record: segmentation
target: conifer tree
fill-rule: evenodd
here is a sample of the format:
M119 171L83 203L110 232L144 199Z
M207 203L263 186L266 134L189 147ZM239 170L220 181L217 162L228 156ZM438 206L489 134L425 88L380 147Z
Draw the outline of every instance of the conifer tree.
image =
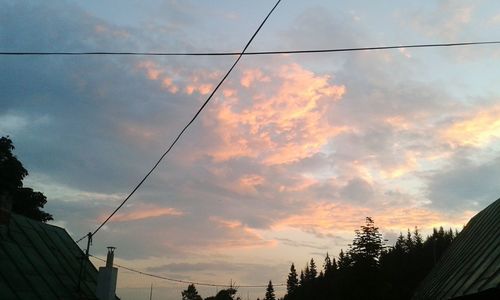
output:
M323 271L324 269L324 274L325 276L329 276L329 275L332 271L333 267L332 265L332 261L329 256L328 251L327 253L324 262Z
M309 266L309 264L307 264L304 270L304 282L309 282L311 277Z
M339 254L338 264L339 270L343 270L351 266L351 260L349 256L349 255L344 253L343 249L342 248Z
M299 284L299 282L296 270L293 263L292 264L290 268L290 272L288 276L287 283L287 292L288 294L292 294L297 288Z
M270 280L267 287L265 296L264 300L276 300L275 295L274 289L272 284L271 280Z
M362 264L368 267L377 267L380 255L385 247L384 242L381 235L378 230L378 227L375 227L373 219L369 217L366 217L365 225L361 226L361 230L356 230L354 239L350 251L350 255L352 259L355 264Z
M317 276L318 272L317 273L317 268L313 258L311 258L309 265L309 276L308 280L310 281L314 280Z
M202 300L202 298L198 293L194 284L190 284L187 289L181 292L182 298L182 300Z
M413 241L416 248L421 248L423 245L423 239L419 231L417 226L415 226L415 229L413 233Z
M301 270L299 284L301 286L303 286L305 282L305 276L303 270Z

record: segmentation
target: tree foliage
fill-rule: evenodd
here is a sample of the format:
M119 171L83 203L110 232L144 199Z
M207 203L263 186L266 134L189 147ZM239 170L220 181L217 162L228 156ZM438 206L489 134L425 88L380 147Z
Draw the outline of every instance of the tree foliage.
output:
M12 140L8 137L0 137L0 196L5 197L9 197L12 201L12 211L38 221L46 222L53 219L52 215L41 210L47 202L46 197L40 192L33 191L33 189L27 187L23 187L23 179L28 175L28 171L24 168L22 164L13 153L14 147Z
M284 300L303 300L352 299L410 299L419 282L424 278L456 236L452 230L434 229L433 233L424 240L417 227L412 231L408 231L404 236L401 232L393 247L386 247L382 236L371 218L366 218L365 224L355 231L355 237L348 251L341 250L336 259L332 259L327 252L323 267L324 275L312 281L306 279L311 272L311 260L301 272L302 279L298 287L284 296Z
M274 289L272 283L272 281L270 280L267 287L265 296L264 300L276 300Z
M298 276L294 265L293 262L290 268L290 273L288 274L287 283L287 293L290 294L294 292L298 286L299 284Z
M182 298L182 300L202 300L202 297L199 295L197 290L194 284L190 284L187 289L181 292Z

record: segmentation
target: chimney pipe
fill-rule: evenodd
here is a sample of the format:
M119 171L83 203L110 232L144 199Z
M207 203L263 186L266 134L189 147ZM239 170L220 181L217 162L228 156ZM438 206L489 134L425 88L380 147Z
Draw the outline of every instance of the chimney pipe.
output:
M107 255L106 266L108 268L112 268L113 266L114 254L114 250L117 248L115 247L107 247L108 251Z
M116 288L118 269L113 267L114 253L115 247L107 247L108 249L107 258L105 267L100 267L99 269L98 278L97 282L96 295L99 300L116 300Z

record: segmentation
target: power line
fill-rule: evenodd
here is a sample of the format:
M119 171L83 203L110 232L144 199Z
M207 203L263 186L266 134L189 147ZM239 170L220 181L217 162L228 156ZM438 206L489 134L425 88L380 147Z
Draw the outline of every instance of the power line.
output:
M99 55L139 56L236 56L243 55L247 56L252 55L266 55L289 54L303 54L320 53L343 52L366 51L383 50L409 48L451 47L479 45L500 44L500 41L479 41L475 42L438 43L430 44L417 44L401 45L379 46L343 48L321 49L287 50L267 51L243 52L245 53L237 52L109 52L105 51L87 52L0 52L0 55L9 56L76 56Z
M190 125L194 122L199 115L212 98L216 92L226 79L232 71L243 56L243 55L255 37L261 29L267 20L278 5L282 0L278 0L274 6L269 12L265 18L247 43L240 54L231 67L217 85L206 100L198 110L189 122L185 126L177 136L168 148L158 160L150 170L123 201L91 234L93 237L115 214L130 198L145 181L156 168L160 163L163 159L170 151ZM85 235L77 241L77 243L84 239L88 235Z
M167 277L138 270L128 267L114 263L113 265L128 271L147 276L168 281L179 283L188 284L193 284L201 286L222 287L235 287L230 285L224 284L207 283L205 282L191 281L172 278ZM243 288L266 288L268 285L239 285L236 287ZM103 262L106 262L106 260L102 258L90 254L88 255L92 257ZM285 286L285 283L281 283L279 284L273 284L273 286Z

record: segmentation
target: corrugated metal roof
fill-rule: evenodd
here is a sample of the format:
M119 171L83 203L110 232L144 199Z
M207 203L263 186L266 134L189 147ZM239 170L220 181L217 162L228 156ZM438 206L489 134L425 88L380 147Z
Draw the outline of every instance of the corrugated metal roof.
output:
M78 282L81 260L84 254L64 229L51 225L34 221L30 219L16 214L12 214L8 225L0 225L0 291L1 299L96 299L95 292L97 281L97 269L88 261L84 262L85 275L79 292L78 287Z
M420 285L413 297L414 300L425 299L451 299L483 292L494 289L500 289L500 198L471 219L447 250L437 264Z

